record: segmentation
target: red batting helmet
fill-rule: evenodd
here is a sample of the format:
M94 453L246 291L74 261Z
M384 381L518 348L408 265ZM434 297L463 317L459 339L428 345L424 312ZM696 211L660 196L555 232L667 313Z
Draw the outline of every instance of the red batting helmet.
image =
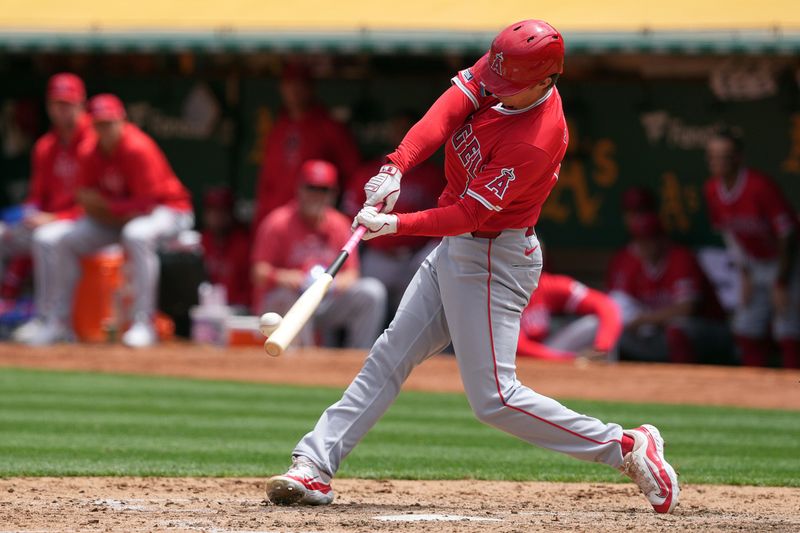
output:
M564 51L564 41L560 33L546 22L539 20L526 20L511 25L499 33L492 42L489 53L479 60L475 72L487 90L497 96L511 96L537 83L551 75L563 73Z

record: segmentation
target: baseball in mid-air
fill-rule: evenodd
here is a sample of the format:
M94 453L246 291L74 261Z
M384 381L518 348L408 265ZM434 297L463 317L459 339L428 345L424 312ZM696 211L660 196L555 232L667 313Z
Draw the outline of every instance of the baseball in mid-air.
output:
M259 328L261 332L265 337L269 337L278 327L283 319L280 314L273 312L267 312L260 317L259 324Z

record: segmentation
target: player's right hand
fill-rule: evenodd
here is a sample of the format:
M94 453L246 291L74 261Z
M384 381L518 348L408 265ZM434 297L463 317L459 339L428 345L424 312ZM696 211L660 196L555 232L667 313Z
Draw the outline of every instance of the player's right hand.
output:
M381 203L385 204L381 212L388 213L392 211L400 193L400 185L402 176L402 172L394 164L386 164L381 167L378 174L374 176L365 184L364 189L366 196L364 206L375 206Z

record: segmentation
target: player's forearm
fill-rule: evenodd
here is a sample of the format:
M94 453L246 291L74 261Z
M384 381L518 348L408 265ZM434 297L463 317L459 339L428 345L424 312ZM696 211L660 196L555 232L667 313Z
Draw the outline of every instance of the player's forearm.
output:
M404 173L429 157L436 151L455 129L462 125L464 121L474 110L474 106L462 92L456 87L452 86L440 96L423 117L407 133L396 150L386 157Z
M461 202L449 206L435 208L413 213L403 213L397 214L398 220L397 235L438 237L458 235L475 231L482 221L479 217Z
M599 325L594 341L593 346L597 351L604 352L611 350L618 340L623 328L621 312L615 302L604 294L594 290L589 290L586 297L576 309L577 314L593 314L598 317Z

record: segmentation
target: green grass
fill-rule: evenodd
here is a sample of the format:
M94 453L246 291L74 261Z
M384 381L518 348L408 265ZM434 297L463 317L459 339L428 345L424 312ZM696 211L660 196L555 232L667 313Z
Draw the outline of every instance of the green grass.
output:
M297 440L312 427L322 410L341 396L339 389L299 387L118 375L0 369L0 476L131 475L158 476L262 476L282 471ZM344 463L339 477L446 479L468 478L487 479L584 481L621 481L619 474L605 466L583 462L531 446L475 421L462 394L405 393ZM572 409L629 427L645 421L658 425L667 439L668 456L686 482L800 486L800 412L579 401L565 401Z

